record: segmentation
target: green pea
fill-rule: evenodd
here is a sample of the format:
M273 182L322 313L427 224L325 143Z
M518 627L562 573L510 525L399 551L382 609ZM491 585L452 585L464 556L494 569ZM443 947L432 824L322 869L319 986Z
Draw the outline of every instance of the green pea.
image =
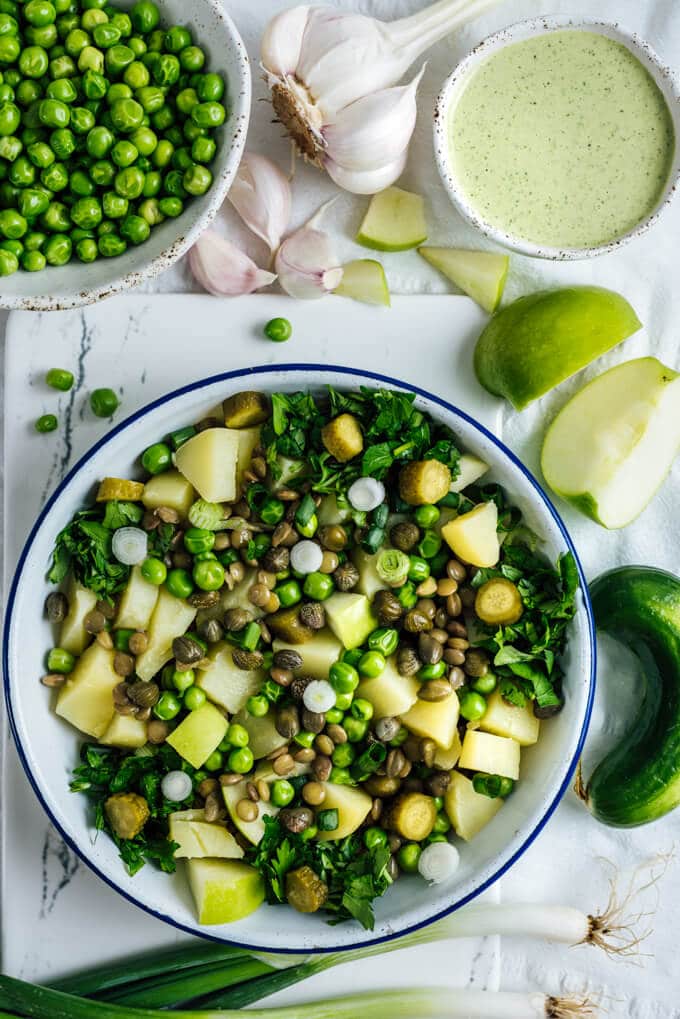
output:
M475 678L470 684L472 689L473 690L484 695L489 695L495 690L497 683L497 678L492 672L488 672L486 675Z
M219 750L215 750L204 763L204 768L209 772L218 772L222 770L224 761L223 755Z
M7 239L0 242L0 248L13 254L18 258L24 253L24 246L22 242L18 240Z
M159 55L161 54L164 48L164 43L165 33L163 29L157 28L150 33L150 34L147 44L149 51L155 52Z
M414 517L417 524L423 528L430 528L440 519L440 511L437 506L429 504L417 507L414 513Z
M295 796L295 788L287 779L278 779L272 784L271 791L271 801L275 807L285 807L292 802Z
M165 96L161 89L155 86L147 85L135 89L135 97L143 109L146 114L154 114L163 108L165 104Z
M1 105L7 102L13 102L15 99L15 90L9 85L3 82L0 86L0 105Z
M54 431L58 428L58 418L53 414L45 414L38 418L35 423L35 428L38 433L45 434ZM62 668L50 667L48 657L48 666L51 672L70 672L73 668ZM0 252L0 275L3 275L2 270L2 256L5 252ZM50 652L50 659L54 653L60 649L55 649L55 651ZM65 655L69 652L61 652ZM31 253L35 255L40 253Z
M355 690L359 684L360 678L356 669L348 663L344 662L336 662L331 667L329 671L329 680L336 693L349 693Z
M21 46L19 40L13 36L5 35L0 38L0 64L5 64L9 65L15 63L21 52Z
M160 559L153 557L148 557L141 565L141 574L145 580L156 586L160 586L165 582L167 575L167 568L164 562Z
M352 703L350 709L352 717L361 721L368 721L373 717L374 709L371 702L363 698L355 698Z
M107 187L112 184L116 174L116 168L113 163L107 160L98 160L90 166L89 174L95 184L101 187Z
M70 110L67 104L53 99L46 99L40 102L39 109L40 122L49 127L58 128L67 127L70 121Z
M307 574L304 583L303 588L305 596L318 601L322 601L329 597L334 592L334 582L330 576L319 572Z
M302 592L298 583L296 580L291 579L285 583L280 585L275 588L275 592L278 597L280 602L283 607L289 607L298 603L302 600Z
M407 843L400 847L397 854L397 861L400 868L404 873L414 874L418 872L418 865L422 850L418 843Z
M41 172L41 181L45 188L55 193L62 191L68 187L69 179L67 169L63 163L53 163L51 166Z
M103 194L103 208L105 216L109 219L121 219L128 214L129 206L129 202L127 198L110 191Z
M90 177L82 170L76 170L71 174L70 185L73 194L82 197L89 197L93 195L96 189L94 184Z
M82 49L78 57L78 70L84 74L88 72L95 73L102 76L105 69L105 62L104 53L96 47L89 45Z
M148 34L158 27L160 19L160 14L156 4L147 0L141 0L132 7L130 14L133 25L136 31L142 34Z
M193 108L199 104L199 99L195 90L191 88L186 88L179 92L175 98L176 106L185 116L189 116Z
M363 655L358 664L358 670L361 675L370 678L374 678L382 674L386 666L386 661L383 655L377 651L368 651Z
M76 243L76 255L81 262L88 264L96 261L98 254L98 247L97 242L93 239L85 238Z
M166 197L161 199L158 204L161 214L169 218L176 218L182 214L184 207L182 200L178 197Z
M203 528L192 527L184 532L183 540L185 548L192 556L211 551L215 543L215 536L214 532Z
M46 257L38 250L25 252L20 259L21 267L28 272L37 272L42 270L47 266Z
M225 83L221 76L215 73L212 72L202 75L197 87L197 92L202 102L219 102L224 97L225 91Z
M0 37L7 36L17 36L19 33L19 27L16 19L11 12L5 11L3 7L0 7ZM14 13L18 13L18 8L15 8Z
M63 78L51 81L47 87L46 94L47 98L55 99L64 103L69 104L75 101L78 95L77 91L71 79L67 78Z
M114 128L123 133L130 133L135 130L141 125L144 113L142 106L135 100L131 98L117 99L111 106L111 117Z
M106 78L99 72L92 69L87 69L83 75L81 85L83 93L88 100L95 101L103 99L106 95L108 90L109 84Z
M164 691L160 696L159 700L153 708L154 715L159 719L165 721L169 721L175 718L180 712L182 705L178 697L169 691Z
M120 30L116 25L109 23L101 23L94 26L92 33L95 44L102 50L106 50L120 42L121 36Z
M220 562L216 560L199 562L194 566L193 573L193 578L198 588L207 591L215 591L220 589L224 584L225 576L225 572L224 568Z
M189 149L183 145L173 153L172 164L173 168L179 171L183 174L194 165Z
M245 747L233 750L230 754L228 760L228 767L229 771L239 774L246 774L253 768L254 762L254 757L252 752L249 747Z
M447 665L443 660L435 664L429 664L422 667L417 674L417 678L422 682L440 678L446 674L447 670Z
M172 466L172 454L170 448L164 443L156 443L146 449L141 458L142 465L147 472L152 475L157 475L169 470Z
M17 256L11 252L0 248L0 277L3 277L11 275L19 269L19 262Z
M43 87L39 81L26 78L19 83L16 90L16 101L20 106L25 108L29 107L38 100L42 98L44 94Z
M164 189L170 196L185 198L187 193L183 184L183 175L180 171L172 170L166 174L164 181Z
M131 20L128 13L118 10L110 16L110 20L113 25L118 28L123 38L128 38L131 36L133 28Z
M211 186L213 181L213 176L211 172L207 167L197 164L195 164L186 171L183 178L183 186L190 195L199 196L205 194Z
M473 722L478 721L485 715L487 708L487 703L484 697L480 694L476 692L467 690L460 696L460 714L467 720Z
M192 160L197 163L211 163L215 156L217 147L215 142L212 138L202 137L196 139L193 143L191 151Z
M97 417L104 418L109 418L114 414L118 407L120 402L117 396L113 390L109 388L99 388L91 392L90 399L90 406L93 412Z
M0 157L10 162L16 160L23 150L23 145L19 138L12 136L2 136L0 139Z
M124 82L130 87L135 90L149 85L150 79L150 74L147 67L141 61L133 61L126 69L123 78Z
M47 657L47 667L50 672L62 674L67 674L73 671L76 663L76 660L73 654L62 648L56 647L51 650Z
M14 135L21 122L21 113L18 107L13 103L4 103L0 108L0 136L7 136Z
M64 46L67 54L73 58L77 58L86 46L90 45L91 39L88 33L79 28L75 28L65 37Z
M50 369L46 374L45 379L47 385L59 391L66 392L70 390L74 383L74 374L66 369Z
M43 214L49 206L50 202L49 195L42 191L35 189L27 188L20 194L19 201L19 210L22 216L28 219L36 217Z
M179 54L179 58L182 69L188 72L198 72L203 68L206 59L205 54L200 47L193 45L187 45Z
M337 745L331 756L332 761L335 766L342 769L349 767L354 761L356 756L356 752L353 746L347 743Z
M195 681L195 672L191 669L182 671L178 670L174 670L172 674L172 682L173 686L178 692L183 693L192 687ZM189 707L185 702L185 706Z
M246 703L246 708L249 714L254 717L263 717L267 715L270 707L269 702L266 697L259 695L254 695L249 697Z
M146 221L151 228L158 225L164 221L164 217L160 210L159 203L153 198L149 198L140 204L138 208L138 212Z
M71 78L77 75L77 68L72 58L65 53L57 57L55 53L56 48L52 50L53 59L50 61L49 72L53 80L61 78Z
M451 827L451 823L445 813L440 812L437 816L433 831L436 833L445 833L449 831Z
M98 160L102 159L108 154L115 142L115 137L109 129L100 125L95 127L87 134L86 141L86 145L89 155Z
M66 234L55 234L48 239L45 245L44 255L48 264L54 266L62 266L68 263L72 256L72 242L70 237Z
M387 845L388 837L384 829L375 826L366 829L363 834L363 838L364 844L368 850L385 847Z
M61 233L71 228L71 221L68 207L61 203L56 201L52 201L41 218L41 222L45 229L55 233Z
M28 26L24 34L25 40L28 44L42 47L43 49L50 50L54 48L58 38L58 32L55 23L43 26Z
M192 119L199 127L212 128L219 127L224 123L226 116L226 111L224 107L221 103L213 102L202 102L192 108L191 115Z
M31 0L23 7L23 16L31 25L40 26L51 24L56 20L56 11L52 3L47 0Z
M23 240L24 247L26 251L41 250L47 239L47 234L37 231L31 231L30 233L26 234Z
M186 28L176 25L166 31L164 39L164 44L167 51L171 53L178 54L187 47L192 44L192 38L190 33Z
M238 748L242 748L248 745L250 737L247 729L243 726L237 723L231 723L228 728L225 739L231 746Z
M430 567L428 562L422 557L412 555L409 557L410 563L408 574L408 579L412 582L419 584L430 577Z
M175 122L175 114L170 106L166 105L151 115L151 122L154 129L160 133L165 132L169 134ZM177 144L181 144L180 140ZM172 141L172 138L167 139ZM176 144L173 141L173 146Z
M78 226L85 229L93 229L98 226L102 220L103 216L102 206L96 197L82 197L73 206L71 210L71 217L74 223Z
M114 187L117 194L130 200L134 200L141 196L144 185L144 174L136 167L129 167L117 173L114 182Z
M334 707L325 713L326 721L329 724L341 724L344 718L344 712L336 707Z
M189 711L193 711L197 710L205 704L207 698L205 693L202 688L194 685L188 688L184 694L183 701L184 705Z
M50 144L58 159L65 160L69 158L75 150L76 146L76 141L75 136L71 130L67 128L64 128L53 131L50 137Z
M170 594L178 598L187 598L194 590L194 584L190 574L184 569L175 568L170 570L167 575L165 585Z
M397 649L399 642L399 634L397 630L390 628L379 628L370 635L367 642L370 650L379 652L386 658L393 654Z
M111 159L119 168L125 168L133 164L136 160L138 156L138 151L132 143L126 140L121 140L114 145L111 151Z
M139 36L136 35L129 38L127 44L134 52L136 58L141 58L147 51L147 46L145 41Z
M344 713L350 709L354 694L350 692L348 693L336 693L336 702L335 707Z
M72 131L78 135L86 135L95 125L96 121L93 113L84 107L73 107L71 110L71 121L70 126Z
M127 46L122 44L118 44L113 46L105 52L105 63L107 71L114 76L118 75L122 75L124 71L130 64L134 62L135 56L134 52Z
M28 228L28 224L25 218L15 209L5 209L0 212L0 234L9 239L18 239L24 236Z
M152 76L157 85L162 86L169 86L174 85L178 80L181 72L179 61L175 55L163 53L152 68Z

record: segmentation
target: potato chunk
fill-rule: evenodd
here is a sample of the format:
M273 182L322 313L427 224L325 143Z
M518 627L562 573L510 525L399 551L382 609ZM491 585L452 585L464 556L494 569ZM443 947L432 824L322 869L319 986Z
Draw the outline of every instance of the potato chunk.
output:
M224 422L226 427L235 429L246 428L262 424L269 417L269 403L264 393L254 391L245 391L232 395L224 400L223 405Z
M386 821L386 826L395 831L403 838L412 841L420 841L426 838L432 833L437 815L434 799L421 793L412 792L400 795L396 798L389 809Z
M468 729L464 738L462 751L459 761L459 766L463 769L472 771L498 775L515 780L519 779L520 753L520 745L515 739L493 735L479 730Z
M474 510L454 518L441 529L442 536L456 556L468 563L480 567L491 567L496 565L500 556L500 545L497 532L498 513L496 505L491 501L475 506Z
M435 503L448 494L451 482L451 474L448 467L436 460L413 461L401 469L399 476L399 490L401 498L410 505L416 506Z
M529 703L521 707L510 704L504 700L500 692L496 689L489 697L487 701L487 710L480 723L480 728L485 731L498 736L514 739L522 746L534 745L538 741L540 726L539 719L534 715L533 706Z
M437 702L431 702L420 699L416 699L411 708L400 716L404 726L417 735L426 738L431 738L442 749L450 748L454 740L459 716L459 701L456 693L453 689L446 698Z
M340 463L345 463L361 453L364 447L362 432L358 420L352 414L344 413L329 422L322 430L321 435L323 443L328 452Z
M338 813L338 828L331 830L319 830L317 837L318 841L330 841L344 838L357 830L365 820L371 808L372 800L361 788L327 782L324 786L327 794L319 810L335 809Z
M500 809L504 802L501 798L491 798L475 791L471 780L456 770L451 776L451 780L445 795L445 810L458 836L466 841L471 840L485 825L489 823Z
M222 741L228 729L228 721L215 706L206 702L201 707L187 715L167 738L167 742L175 751L195 768L200 768Z
M101 737L109 727L114 715L113 689L121 682L121 678L113 669L114 651L103 648L99 643L95 642L86 649L78 660L73 671L59 691L55 713L80 730L97 738Z
M237 432L222 428L210 428L199 433L179 447L175 457L175 462L178 470L193 486L202 498L209 502L217 503L234 501L237 496L237 482L236 477L239 445Z
M266 677L264 670L241 670L233 663L233 647L223 642L213 646L208 655L210 667L197 673L196 685L203 689L209 699L233 714L241 710L245 705L249 697L259 691Z
M194 487L176 470L171 470L153 477L145 484L142 502L146 508L152 510L162 507L173 509L179 514L181 518L185 519L191 506L195 499Z
M97 596L94 592L78 583L73 577L67 595L69 610L61 625L58 646L75 655L81 655L91 639L91 635L85 630L84 621L86 616L95 608L97 601Z
M104 809L111 828L119 838L127 840L135 838L142 830L150 815L148 803L143 797L135 793L118 793L108 798L105 803Z
M141 499L143 495L145 487L143 483L119 478L108 477L103 479L99 486L96 498L97 502L116 500L131 501L137 501Z
M141 572L141 566L136 565L132 570L126 587L119 604L116 622L116 629L130 629L144 631L148 626L159 597L159 588L145 580Z

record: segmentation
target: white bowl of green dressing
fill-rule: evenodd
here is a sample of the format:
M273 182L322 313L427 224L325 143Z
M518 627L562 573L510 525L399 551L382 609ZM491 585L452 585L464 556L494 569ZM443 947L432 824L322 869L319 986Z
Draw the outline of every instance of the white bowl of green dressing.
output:
M437 100L434 118L435 155L443 183L454 205L466 219L496 243L530 256L554 259L581 259L609 252L650 228L673 198L680 181L680 91L673 75L645 41L615 25L593 20L558 16L522 21L487 38L460 63L446 81Z

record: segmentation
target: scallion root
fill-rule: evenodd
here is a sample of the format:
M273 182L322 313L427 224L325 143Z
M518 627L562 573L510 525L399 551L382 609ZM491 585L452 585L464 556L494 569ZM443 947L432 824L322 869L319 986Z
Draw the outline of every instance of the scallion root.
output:
M579 1017L592 1017L597 1016L598 1012L595 1003L586 998L580 999L572 999L551 997L546 1000L546 1013L547 1019L579 1019Z
M640 931L635 929L643 922L651 919L655 910L641 910L626 917L627 912L637 898L649 889L655 889L658 898L658 883L664 875L672 857L671 853L656 857L651 861L640 865L634 870L623 893L619 891L616 874L609 878L609 898L603 914L589 916L589 931L584 943L593 945L601 949L611 957L640 958L639 946L652 934L652 926ZM641 877L646 871L646 877Z

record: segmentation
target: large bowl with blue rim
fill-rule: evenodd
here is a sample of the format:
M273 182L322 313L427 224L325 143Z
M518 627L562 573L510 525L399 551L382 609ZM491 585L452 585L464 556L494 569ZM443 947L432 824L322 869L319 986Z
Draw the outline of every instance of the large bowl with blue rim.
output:
M393 379L347 368L310 365L232 371L200 381L158 399L111 430L74 467L44 507L23 550L8 596L3 654L5 696L16 749L36 796L65 840L100 878L137 906L182 931L220 941L276 952L309 952L347 948L391 939L427 924L463 906L500 878L537 838L568 787L585 739L594 689L595 651L593 623L583 573L579 565L581 589L564 662L565 707L559 715L543 723L539 744L522 751L521 782L493 821L470 843L458 842L461 860L457 873L446 883L431 887L418 876L402 877L376 904L376 929L367 932L354 922L329 927L322 914L303 915L286 906L263 906L248 918L220 927L201 927L197 922L189 886L181 865L172 877L146 866L133 878L127 874L109 837L95 832L86 797L68 792L70 774L77 761L81 736L53 713L50 692L40 683L45 657L55 638L42 612L47 589L45 577L56 535L91 497L102 476L135 477L139 471L139 453L162 435L204 417L227 396L245 388L266 391L322 390L327 383L345 391L362 385L415 391L417 406L453 429L462 447L492 465L488 479L503 485L529 525L541 538L543 551L550 560L575 549L562 521L536 480L508 449L475 420L438 397Z

